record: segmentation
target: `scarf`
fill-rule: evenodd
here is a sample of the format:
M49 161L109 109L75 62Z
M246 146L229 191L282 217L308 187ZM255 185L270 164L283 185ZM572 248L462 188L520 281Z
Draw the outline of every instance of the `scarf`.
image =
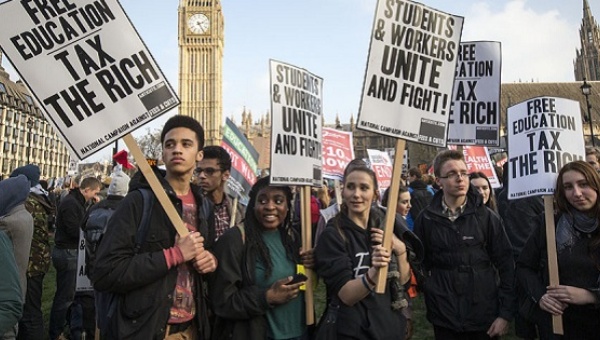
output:
M597 217L588 215L575 209L570 209L568 213L563 214L558 221L556 229L556 234L557 252L561 253L566 250L571 248L577 240L581 238L581 234L589 234L597 230L599 222Z

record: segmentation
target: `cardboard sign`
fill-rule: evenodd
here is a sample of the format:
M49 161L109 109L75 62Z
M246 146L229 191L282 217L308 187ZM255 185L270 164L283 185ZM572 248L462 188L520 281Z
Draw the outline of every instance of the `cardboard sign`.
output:
M508 195L509 199L514 199L539 195L553 195L558 173L565 164L573 161L585 159L585 150L580 106L577 101L562 98L548 97L538 97L530 99L508 108L507 121L509 154L508 159L509 188Z
M379 188L381 195L390 186L392 177L393 168L393 164L389 156L386 152L377 150L367 149L367 153L369 158L371 168L375 173L377 180Z
M322 140L323 144L323 177L341 180L343 180L343 173L348 163L354 159L354 154L352 132L347 132L329 128L323 128L323 136Z
M86 257L84 231L80 231L77 263L76 292L84 292L93 291L93 287L90 280L86 274L86 264L85 259Z
M234 197L245 196L257 180L258 162L258 153L233 122L227 118L223 133L223 139L221 145L231 156L232 166L230 171L231 175L227 182L227 190L230 195Z
M501 42L482 41L480 42L464 42L460 44L453 94L453 102L449 120L448 143L460 145L499 146L501 78Z
M271 183L277 185L303 185L322 186L322 105L323 79L303 69L271 59L270 64L272 125L271 138Z
M34 96L40 108L62 138L74 156L84 159L178 105L179 100L127 17L117 0L41 1L20 1L12 0L0 4L0 46Z
M463 23L463 18L442 12L412 1L383 1L378 2L372 33L367 66L357 123L357 128L406 140L439 147L446 146L447 128L452 98L452 89Z

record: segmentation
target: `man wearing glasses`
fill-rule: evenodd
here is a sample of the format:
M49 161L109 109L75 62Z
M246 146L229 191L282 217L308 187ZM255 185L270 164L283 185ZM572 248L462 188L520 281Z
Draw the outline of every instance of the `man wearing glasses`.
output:
M442 188L434 196L431 203L416 220L414 231L421 240L425 248L425 256L423 262L424 283L423 287L427 309L427 318L433 324L435 339L495 339L506 333L515 311L516 299L513 286L514 280L514 264L511 246L498 215L484 205L481 196L475 189L470 187L467 169L462 152L453 150L444 150L437 155L433 163L437 184Z
M204 157L197 165L195 173L196 181L201 187L206 197L214 203L215 207L214 213L215 241L228 229L242 220L243 214L243 210L240 204L237 205L234 220L232 225L232 201L224 191L226 183L230 176L231 164L232 166L231 158L227 151L223 148L219 146L207 146L203 148Z

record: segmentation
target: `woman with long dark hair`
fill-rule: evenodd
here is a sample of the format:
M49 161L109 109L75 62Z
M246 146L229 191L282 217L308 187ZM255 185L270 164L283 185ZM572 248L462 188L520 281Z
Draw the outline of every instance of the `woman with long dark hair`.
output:
M600 178L594 167L583 161L577 161L566 164L560 171L557 180L555 194L557 213L555 217L557 258L560 285L549 286L547 259L546 232L543 214L538 220L538 224L526 244L517 262L517 278L524 288L528 298L521 305L520 312L537 323L541 339L560 339L552 334L551 315L562 315L564 329L564 335L561 339L585 340L598 339L600 332L600 300L599 296L600 282L600 233L599 229L600 205L598 198L600 191Z
M309 268L313 265L312 251L300 252L301 242L299 236L292 227L290 212L292 193L288 186L271 186L268 178L260 178L250 190L250 198L243 224L229 230L216 243L214 253L219 262L210 284L210 295L216 318L212 339L301 339L306 336L305 314L303 293L299 290L302 283L291 283L292 278L297 271L297 263Z
M490 182L487 176L482 172L474 172L469 174L470 184L477 189L478 192L482 195L484 204L495 212L498 212L496 200L495 195Z

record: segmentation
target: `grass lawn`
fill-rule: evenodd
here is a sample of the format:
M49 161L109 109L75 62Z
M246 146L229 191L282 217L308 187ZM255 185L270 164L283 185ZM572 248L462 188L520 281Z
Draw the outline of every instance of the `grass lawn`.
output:
M424 302L421 295L413 301L414 326L415 326L414 334L412 339L417 340L426 340L433 339L433 329L430 323L426 320ZM44 280L44 286L42 308L44 315L44 323L47 331L51 305L55 290L55 270L51 265L51 268ZM315 307L317 312L317 316L321 315L325 308L325 287L321 281L315 291ZM501 338L504 340L515 340L519 339L514 334L514 327L511 323L511 329L508 335Z

